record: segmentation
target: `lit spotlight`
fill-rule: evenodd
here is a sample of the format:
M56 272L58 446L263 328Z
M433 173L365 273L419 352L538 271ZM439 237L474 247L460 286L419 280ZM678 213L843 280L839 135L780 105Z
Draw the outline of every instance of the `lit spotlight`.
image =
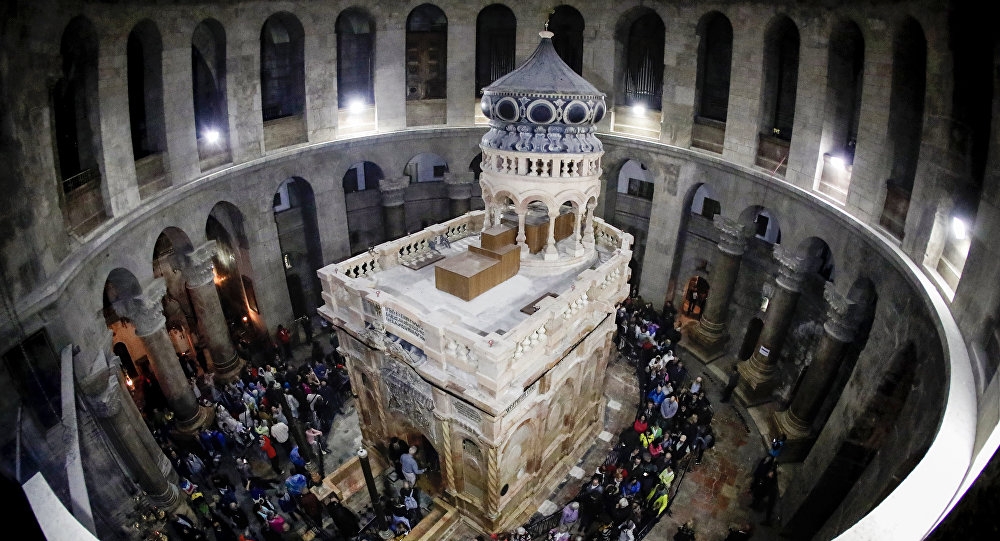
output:
M964 240L967 236L967 226L965 222L961 219L957 217L953 217L952 222L952 228L954 236L956 240Z
M633 114L639 116L644 115L646 111L646 107L641 104L637 104L632 106L632 110Z
M218 142L220 138L220 134L218 130L213 129L209 129L204 132L204 137L207 143L214 144Z
M365 108L365 104L362 100L358 99L354 99L349 102L348 109L350 114L356 115L362 113Z
M830 156L830 163L835 167L843 169L845 165L844 159L839 156Z

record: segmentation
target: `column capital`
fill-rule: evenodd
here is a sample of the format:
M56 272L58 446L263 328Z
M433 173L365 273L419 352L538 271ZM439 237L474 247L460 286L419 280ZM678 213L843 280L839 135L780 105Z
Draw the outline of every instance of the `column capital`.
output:
M469 199L472 194L472 188L474 177L471 172L458 173L446 172L443 178L447 188L448 197L451 199Z
M410 177L405 175L400 177L386 178L379 181L379 188L381 195L381 203L383 207L399 206L403 205L405 201L405 192L410 183Z
M183 271L188 287L198 287L212 282L214 278L213 270L214 266L213 258L217 251L217 244L215 240L210 240L196 248L186 256L186 264Z
M742 256L745 251L747 242L747 226L736 220L718 215L713 218L713 225L720 232L718 246L719 250L727 254L734 256Z
M77 382L84 398L91 409L97 417L103 418L113 417L121 411L122 406L118 375L120 363L117 357L108 360L101 350L95 360L88 365L79 358L74 358L74 363Z
M856 309L857 305L838 291L832 282L826 282L824 292L824 299L827 305L827 320L824 324L824 330L832 337L838 341L849 344L854 338L857 326Z
M799 293L804 274L805 267L803 259L795 255L790 251L785 249L781 244L775 244L773 251L773 255L779 264L779 273L776 282L782 288L795 293Z
M136 325L136 334L141 337L149 336L165 325L165 318L163 311L162 299L166 293L166 285L163 278L155 278L143 289L143 293L134 299L129 316Z

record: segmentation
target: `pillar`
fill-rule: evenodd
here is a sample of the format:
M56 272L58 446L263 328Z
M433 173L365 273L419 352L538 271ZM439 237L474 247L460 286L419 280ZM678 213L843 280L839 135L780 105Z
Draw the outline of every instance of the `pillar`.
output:
M774 256L779 262L779 275L776 280L777 287L774 297L770 300L762 331L754 351L750 359L738 363L740 381L735 394L744 405L750 406L768 401L776 383L777 364L776 359L782 346L799 297L802 278L803 260L789 253L780 245L774 245Z
M709 278L711 293L707 300L703 314L697 326L690 335L690 345L685 347L703 362L709 362L721 356L730 337L728 331L729 307L739 273L743 253L746 249L747 235L746 226L735 220L717 215L714 219L714 225L719 232L718 250L715 254Z
M827 282L824 295L827 305L827 318L812 361L806 370L788 408L783 411L773 413L772 424L775 434L784 433L788 438L785 454L794 461L804 459L815 438L811 431L811 427L817 420L817 415L829 395L839 370L842 357L846 346L853 341L855 331L854 310L855 304L836 291L832 282Z
M444 174L444 181L446 185L449 199L449 208L451 217L457 217L463 215L471 210L471 202L473 175L471 172L463 173L454 173L448 172Z
M587 205L587 211L583 235L583 242L586 247L593 248L595 243L595 237L593 221L594 213L597 205L596 202L589 202Z
M551 261L558 260L559 256L554 236L556 219L559 217L559 208L557 207L554 210L549 208L548 215L548 234L543 259L546 261Z
M384 179L379 182L379 189L381 193L381 203L383 207L383 221L385 229L385 239L390 240L400 238L406 234L405 202L405 193L411 179L407 176L402 176L389 179Z
M521 249L522 259L530 253L530 249L526 242L525 224L526 210L525 211L517 212L518 222L518 232L516 238L516 242Z
M137 336L142 340L148 354L151 368L175 417L177 429L181 432L192 434L210 421L206 409L200 407L176 356L175 351L165 327L165 318L162 311L162 299L166 290L164 280L158 277L144 288L143 294L135 300L129 317L135 322Z
M216 287L214 283L213 263L212 259L216 252L216 241L212 240L200 246L187 255L187 264L184 270L188 290L195 313L199 322L199 334L210 351L216 382L227 383L236 379L245 362L238 355L233 346Z
M581 232L584 211L577 206L574 215L574 229L573 236L574 256L578 257L584 255L585 249Z
M177 485L178 478L177 474L143 422L140 414L131 397L127 395L120 378L121 369L117 357L109 362L101 352L94 362L81 361L81 356L76 357L74 370L77 382L82 395L126 469L128 474L147 495L152 504L167 511L173 511L182 505Z

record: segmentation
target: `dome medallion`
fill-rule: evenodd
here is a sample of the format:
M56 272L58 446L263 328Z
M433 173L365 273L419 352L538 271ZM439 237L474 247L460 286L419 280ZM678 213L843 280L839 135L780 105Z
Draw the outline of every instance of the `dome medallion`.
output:
M484 89L481 107L491 126L480 142L483 147L501 150L540 153L577 153L600 152L604 149L595 135L595 124L603 118L606 112L605 94L572 70L558 55L551 41L553 33L544 31L539 33L541 40L533 54L519 67Z

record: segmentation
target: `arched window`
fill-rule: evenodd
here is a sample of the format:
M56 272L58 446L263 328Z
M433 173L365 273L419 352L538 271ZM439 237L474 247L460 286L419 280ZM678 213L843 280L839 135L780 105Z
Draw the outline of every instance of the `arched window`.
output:
M77 17L70 22L63 34L61 44L62 76L51 89L53 122L55 130L55 161L61 184L66 222L77 234L84 234L103 222L108 216L102 196L99 147L96 143L100 138L98 90L98 38L92 23L83 17Z
M449 171L448 165L444 158L432 153L420 153L409 160L404 169L404 174L410 177L411 183L443 181L444 173Z
M764 132L786 141L791 140L795 109L800 45L799 33L794 23L786 17L782 17L771 26L766 38L764 63L763 126Z
M924 99L926 81L927 43L920 25L914 19L907 19L895 36L893 42L892 83L890 94L889 117L887 142L891 145L892 169L888 180L883 210L880 219L880 225L897 238L902 239L919 155L923 121Z
M264 24L260 36L260 70L262 115L264 121L291 116L301 115L304 109L304 35L303 28L295 16L285 12L275 14L268 18Z
M645 9L631 24L624 39L625 45L625 55L621 79L622 105L657 111L661 110L664 44L665 40L665 27L659 16L653 10Z
M195 29L192 36L192 73L194 112L199 154L203 171L230 161L227 96L226 39L224 28L217 20L207 19L199 24Z
M578 74L582 74L584 18L574 7L562 5L555 8L549 19L548 29L554 34L552 40L554 48L565 63Z
M338 108L345 108L374 105L374 25L370 16L360 9L352 8L341 13L336 22L337 44L337 66Z
M482 89L497 79L513 70L515 66L515 54L516 20L514 13L507 7L501 4L493 4L481 10L477 18L476 43L476 96L481 97Z
M431 4L423 4L413 9L408 16L406 26L406 100L441 99L446 98L447 38L447 18L441 9Z
M827 83L821 153L822 163L816 189L840 203L846 203L853 165L859 122L864 63L864 43L862 34L856 24L845 20L834 29L829 44Z
M702 118L725 123L727 119L733 44L733 31L729 20L721 13L713 12L703 17L698 26L700 38L698 51L696 116Z
M127 42L127 74L130 124L133 153L136 160L165 151L165 128L163 114L163 89L161 64L162 44L160 35L154 23L147 20L136 25L130 33Z
M383 179L384 175L381 169L374 163L366 161L353 164L344 175L342 180L343 188L345 193L351 193L373 189L377 189L379 185L379 181Z

